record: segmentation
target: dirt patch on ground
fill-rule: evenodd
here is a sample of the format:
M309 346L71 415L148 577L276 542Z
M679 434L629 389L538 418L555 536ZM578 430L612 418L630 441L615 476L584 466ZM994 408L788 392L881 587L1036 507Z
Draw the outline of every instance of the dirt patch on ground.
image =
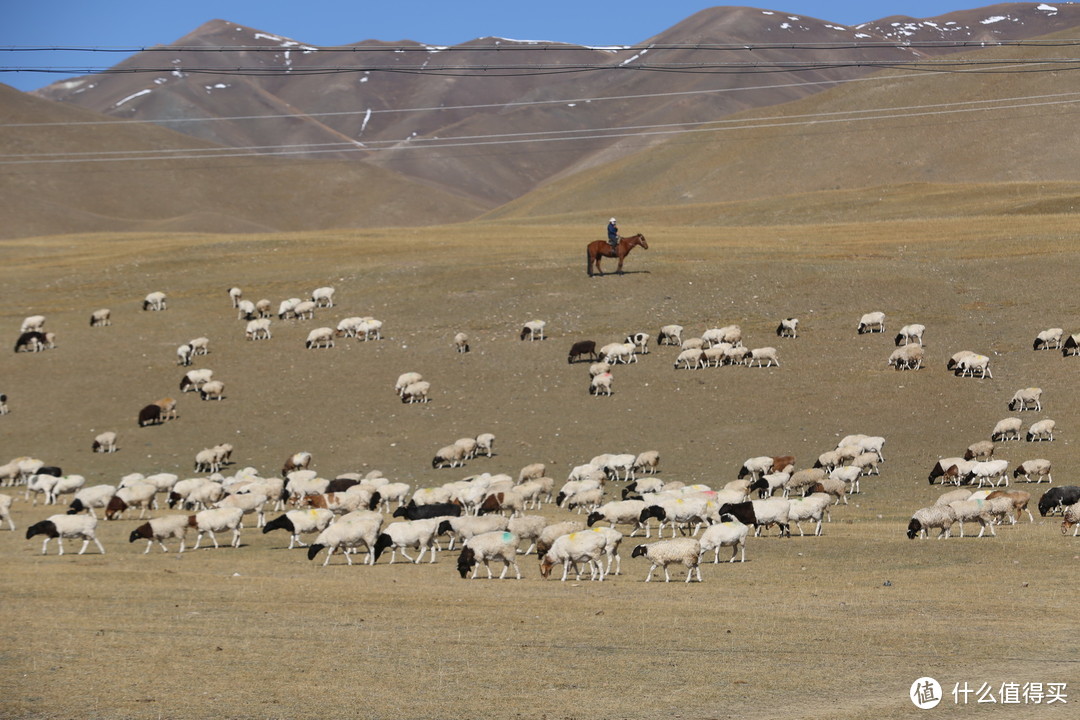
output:
M642 229L651 246L630 256L623 277L586 278L584 244L599 234L595 228L470 227L295 236L142 236L54 238L0 243L9 348L25 315L43 313L59 347L40 354L0 354L0 374L12 413L0 418L0 461L28 454L102 484L130 472L189 474L197 450L232 442L236 468L251 465L271 476L292 452L309 450L321 475L376 469L418 488L542 461L560 484L570 468L604 452L660 451L662 478L723 486L750 456L794 454L803 468L849 432L884 436L886 462L816 538L751 538L746 565L705 566L701 585L642 583L648 566L629 557L637 538L623 542L623 574L601 583L541 581L532 558L522 560L523 581L461 581L448 552L433 565L317 566L279 534L245 530L242 548L166 555L126 542L135 520L100 523L105 556L38 556L41 538L23 539L26 526L54 512L16 498L14 533L0 532L6 622L0 633L0 709L8 717L563 717L909 717L909 684L929 674L950 691L955 683L1080 682L1072 642L1057 618L1069 612L1079 546L1049 518L998 529L998 538L913 542L903 536L909 514L943 492L925 481L933 462L987 436L1017 388L1040 385L1045 409L1022 419L1054 418L1059 430L1053 444L1009 443L996 452L1011 463L1042 456L1054 462L1056 484L1070 484L1075 451L1077 359L1030 349L1035 333L1052 325L1080 331L1074 276L1078 261L1069 217L816 227ZM614 396L590 397L585 364L566 364L568 346L582 338L604 343L670 323L685 325L686 335L737 322L749 347L777 346L781 367L673 370L675 348L659 348L615 372ZM305 297L317 286L335 285L337 305L306 322L274 320L272 341L249 343L225 292L237 284L251 300ZM201 334L210 338L210 354L198 360L227 386L221 403L179 393L175 346ZM333 350L305 350L309 329L368 314L385 322L381 341L339 340ZM918 322L927 325L926 369L900 374L885 366L899 325ZM431 457L441 445L483 432L496 434L495 457L472 460L461 470L432 470ZM962 348L989 354L994 379L955 378L943 365ZM136 428L138 408L163 396L178 397L180 419L160 427ZM432 384L430 404L402 405L392 387L404 371L420 371ZM873 309L887 312L887 334L856 335L858 316ZM120 432L120 452L95 456L90 440L105 429ZM521 343L517 331L531 318L547 321L548 340ZM141 312L141 299L155 289L169 293L167 312ZM800 318L799 339L774 336L780 317ZM112 327L89 328L89 314L100 306L113 309ZM472 353L455 354L451 338L461 330L471 337ZM570 514L548 507L541 514L559 520Z

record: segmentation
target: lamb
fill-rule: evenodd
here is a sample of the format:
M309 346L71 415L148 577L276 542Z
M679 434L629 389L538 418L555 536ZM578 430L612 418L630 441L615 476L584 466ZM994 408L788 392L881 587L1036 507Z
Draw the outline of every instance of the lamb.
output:
M305 344L306 349L330 348L334 348L334 330L329 327L320 327L309 332Z
M774 364L779 367L776 348L772 347L756 348L751 350L746 363L746 367L754 367L756 362L756 367L762 367L762 362L767 360L768 364L763 367L770 367Z
M1010 512L1009 518L1013 525L1018 521L1021 512L1027 512L1030 522L1034 522L1033 516L1028 508L1031 496L1028 492L1021 490L1015 490L1005 491L995 490L987 496L987 501L1002 501L1003 499L1008 501L1006 507ZM1011 511L1015 511L1015 517L1011 515Z
M56 537L59 549L58 554L64 555L63 538L83 538L83 543L78 554L82 555L92 540L102 555L106 552L96 536L97 518L90 516L75 516L64 514L58 514L49 517L30 526L26 531L26 540L43 533L46 537L42 546L42 555L47 554L48 541ZM14 531L14 524L10 527Z
M288 474L297 470L308 469L312 461L312 455L308 452L299 452L290 456L284 463L281 473L281 477L286 477Z
M685 369L697 369L706 367L707 363L706 357L703 351L697 348L683 349L676 358L673 368L677 369L681 366Z
M294 310L301 302L301 298L290 298L283 301L279 304L278 313L279 319L283 320L295 315Z
M602 347L599 352L600 356L609 364L628 364L632 362L637 363L636 350L636 346L631 342L625 343L611 343Z
M1033 350L1048 349L1061 349L1064 332L1062 328L1051 328L1038 333L1033 344Z
M921 535L924 539L928 538L930 529L935 528L940 529L938 539L951 537L951 528L957 519L956 513L951 504L937 504L933 506L919 509L913 515L908 525L907 534L909 540Z
M858 334L875 333L885 333L885 313L878 311L863 314L860 319L857 328Z
M208 350L209 338L201 336L191 340L187 343L192 349L193 355L204 355L208 354Z
M238 319L249 321L257 317L256 307L254 303L248 300L240 300L235 307L238 309Z
M8 524L11 531L17 530L11 517L10 510L13 499L11 496L4 494L0 494L0 522L6 521Z
M1053 433L1057 423L1053 420L1045 419L1034 423L1029 428L1026 437L1027 442L1044 441L1053 441L1054 437Z
M108 326L111 325L111 311L106 308L101 308L93 312L90 317L90 327Z
M212 380L213 376L213 370L207 369L196 369L194 370L189 370L180 381L179 388L180 392L197 391L206 383Z
M125 514L130 507L139 507L140 511L139 519L143 518L153 502L158 489L155 485L145 482L136 482L125 487L118 488L105 507L105 516L107 520L112 520Z
M965 460L982 460L992 458L995 448L993 440L983 440L969 445L963 456Z
M46 320L45 316L41 315L33 315L25 318L20 327L20 333L35 332L44 332L44 327Z
M922 344L906 344L893 351L889 357L887 364L893 367L897 370L920 370L924 359L924 350Z
M470 352L469 339L468 335L463 332L458 332L454 337L454 347L458 353L466 353Z
M1080 532L1080 503L1075 503L1066 507L1063 512L1063 517L1061 529L1063 535L1067 534L1068 529L1075 526L1073 537L1076 537L1078 532Z
M248 321L245 331L245 335L246 339L250 340L271 339L272 335L270 330L271 322L270 318L259 318Z
M79 490L75 495L69 507L67 514L75 514L87 509L91 516L96 518L95 508L106 508L117 490L113 485L102 484Z
M404 390L401 396L402 403L426 403L430 401L428 395L430 388L430 383L426 381L420 381L408 385Z
M207 485L216 485L220 487L222 485L206 477L196 477L180 480L174 485L169 493L167 500L167 504L169 508L173 508L179 505L184 508L194 507L194 503L188 499L197 488Z
M555 564L562 563L563 567L562 581L566 580L570 566L573 565L577 579L581 577L578 563L586 562L590 570L590 579L603 581L605 570L599 559L606 547L608 540L608 536L590 531L573 532L557 537L542 555L540 561L540 573L542 578L548 579Z
M920 324L910 324L902 327L895 338L895 344L897 347L908 344L916 344L921 347L923 344L923 335L925 331L925 326Z
M145 298L142 305L143 310L161 311L167 309L165 293L159 291L149 293Z
M990 358L987 356L973 353L966 356L957 363L954 371L957 376L969 376L973 377L978 370L981 380L987 377L994 378L989 368L989 362Z
M323 548L328 548L327 556L323 564L324 568L328 564L335 550L341 549L349 565L352 565L350 550L358 549L362 544L368 550L364 565L375 564L374 548L381 533L383 520L381 516L366 516L358 515L354 519L347 515L322 531L308 548L308 560L313 560Z
M334 288L328 286L317 288L313 291L311 297L311 301L314 302L316 307L334 307L333 299L335 292Z
M687 584L696 575L698 582L702 582L700 571L699 562L702 553L700 541L693 538L674 538L666 540L661 540L649 545L639 545L632 551L632 557L645 556L652 563L645 582L651 581L652 572L659 566L664 568L665 582L670 582L668 566L675 563L682 563L687 569Z
M544 331L547 322L540 320L534 320L525 323L520 333L520 340L524 341L527 336L530 341L541 340L545 340Z
M659 452L654 450L649 450L638 454L633 463L632 470L633 473L642 472L650 474L656 474L660 458Z
M92 444L92 452L99 453L112 453L117 451L117 432L107 431L96 436Z
M587 354L592 361L597 360L598 356L596 350L596 343L592 340L583 340L574 343L571 347L568 354L568 364L571 364L581 359Z
M611 396L612 394L613 375L609 372L605 372L592 378L590 382L589 393L591 395L599 397L600 395Z
M197 550L204 534L209 534L214 544L215 549L220 548L214 533L232 530L233 534L230 546L237 549L240 545L240 531L242 527L242 518L244 514L243 509L232 507L218 507L200 511L193 516L194 524L198 531L196 542L193 549Z
M292 510L266 523L261 531L265 534L277 529L286 529L290 534L289 549L293 549L294 545L307 546L300 538L300 535L306 533L321 532L334 520L334 513L330 510L318 508Z
M178 347L176 352L177 356L177 364L181 366L190 366L192 363L193 350L189 344L183 344Z
M170 397L165 397L154 402L154 404L161 408L161 418L165 421L177 418L176 405L176 400Z
M1021 418L1007 418L998 422L994 427L989 439L996 441L1005 441L1011 439L1019 441L1022 422Z
M1042 411L1041 400L1042 388L1030 387L1016 391L1009 403L1007 408L1011 411L1020 412L1031 409L1038 411Z
M436 536L438 527L441 522L440 518L431 518L392 523L377 538L374 550L375 563L387 547L392 549L390 564L394 563L398 550L408 561L418 564L426 552L430 551L430 563L435 563L437 547ZM414 559L407 554L406 549L411 547L420 549L419 555Z
M313 319L316 305L313 301L301 301L293 306L291 313L296 319L304 320L305 319Z
M519 538L511 532L503 530L479 534L467 540L458 559L458 570L463 580L472 569L472 580L476 577L481 562L487 570L489 580L493 577L489 562L493 559L501 560L505 565L499 577L501 581L512 565L517 579L521 580L521 573L516 561L516 555Z
M490 433L482 433L476 437L477 445L477 456L482 452L488 457L492 457L493 447L495 436Z
M1045 477L1050 484L1052 480L1051 472L1052 466L1050 461L1045 459L1035 459L1021 462L1014 470L1013 475L1014 479L1023 476L1026 482L1032 482L1032 476L1036 476L1034 482L1039 485Z
M224 396L224 382L217 380L212 380L203 384L199 391L200 396L202 400L214 399L220 401Z
M272 305L270 300L264 298L255 303L258 318L269 318L271 315L271 309Z
M661 326L657 339L657 345L669 345L682 346L682 337L681 337L684 326L673 324Z
M712 525L703 532L699 540L702 557L710 550L714 550L714 564L719 563L719 552L721 547L732 547L732 555L728 562L733 564L737 555L741 554L740 562L745 562L745 543L749 528L730 514L723 514L720 518L719 522Z
M801 526L801 520L812 520L816 523L814 535L818 536L822 535L822 519L828 507L832 502L832 496L825 493L815 493L806 497L800 498L789 498L788 521L795 523L800 532L800 536L804 536Z
M776 330L776 335L779 337L786 337L797 338L797 329L799 321L797 318L790 318L782 319Z
M447 533L452 534L448 549L453 551L456 541L466 541L470 538L485 533L508 530L508 519L500 515L485 515L483 516L453 516L442 519L437 528L436 535L440 536Z
M439 449L434 456L431 463L433 469L444 467L456 467L463 466L466 455L464 448L456 443Z

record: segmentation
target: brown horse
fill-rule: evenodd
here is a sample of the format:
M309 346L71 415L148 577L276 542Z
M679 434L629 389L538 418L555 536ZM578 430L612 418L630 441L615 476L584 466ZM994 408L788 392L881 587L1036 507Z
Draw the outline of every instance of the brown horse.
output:
M587 248L587 274L592 277L594 263L598 275L604 275L600 265L600 259L604 257L618 258L617 274L621 274L623 270L623 261L633 248L640 245L643 249L648 249L648 245L644 236L640 233L633 236L620 238L618 245L614 249L606 240L599 240L590 243Z

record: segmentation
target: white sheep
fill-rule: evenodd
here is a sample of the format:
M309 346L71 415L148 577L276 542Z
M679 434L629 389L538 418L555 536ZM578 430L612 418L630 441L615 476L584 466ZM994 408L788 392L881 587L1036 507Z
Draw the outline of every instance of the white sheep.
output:
M657 339L657 345L671 345L680 346L682 343L682 333L685 327L675 324L661 326Z
M334 330L329 327L320 327L310 331L305 342L306 349L330 348L334 348Z
M271 339L271 318L258 318L248 321L245 332L246 339L250 340Z
M707 362L703 351L698 348L683 349L676 358L673 367L677 369L681 366L685 369L698 369L706 367Z
M90 319L90 327L107 326L111 325L111 309L103 308L92 312Z
M978 522L981 527L978 537L982 537L985 530L989 527L991 536L996 536L990 511L991 509L984 500L968 500L953 501L948 507L952 508L956 516L956 520L960 525L960 538L964 537L964 522Z
M327 286L317 288L312 292L311 301L314 302L316 307L334 307L334 300L335 288Z
M307 546L300 538L300 534L321 532L334 520L334 514L331 510L320 508L291 510L266 523L262 530L264 534L277 529L286 529L290 534L289 549L293 549L295 545Z
M477 445L477 456L482 452L488 457L492 457L493 447L495 439L495 435L490 433L481 433L476 437Z
M1031 482L1034 475L1036 484L1040 484L1045 477L1049 483L1053 483L1051 474L1052 466L1050 461L1042 458L1025 461L1019 464L1014 470L1013 477L1018 478L1022 476L1026 482Z
M430 383L426 381L420 381L408 385L404 390L401 397L402 403L426 403L430 401L428 395L430 388Z
M1005 441L1011 439L1020 441L1022 421L1020 418L1007 418L998 422L994 427L989 438L994 441Z
M746 540L749 530L748 526L740 522L732 515L725 513L720 516L720 521L708 527L699 538L700 547L702 556L710 550L714 550L714 564L719 563L719 552L721 547L732 547L732 555L728 562L733 564L737 555L741 554L740 562L745 562L745 550Z
M660 452L653 450L649 450L638 454L635 459L632 466L632 474L639 472L643 472L651 475L656 473L660 459Z
M769 363L764 367L771 367L774 363L779 367L776 347L764 347L752 349L746 363L747 367L754 367L755 363L759 368L766 359Z
M143 302L142 309L145 311L149 310L156 311L161 311L167 309L165 293L159 291L149 293L145 298Z
M605 372L594 377L590 380L589 394L598 397L601 395L612 396L613 375L609 372Z
M481 562L486 569L490 580L493 576L489 563L493 559L502 560L504 567L498 579L502 580L512 565L517 579L521 580L521 573L516 561L517 548L520 540L514 533L504 530L477 534L466 541L458 560L458 571L464 579L471 568L473 580L476 576Z
M521 540L527 540L531 543L525 551L518 550L518 554L528 554L532 552L541 534L548 525L548 521L545 517L537 515L526 515L517 517L512 517L508 519L507 530L519 538L519 545Z
M395 390L398 395L402 396L406 388L410 385L414 384L423 380L422 374L415 372L408 372L400 375L395 384Z
M664 570L665 582L670 582L668 566L677 563L683 564L687 569L687 578L685 582L689 583L696 573L697 581L702 583L699 562L702 553L700 542L693 538L674 538L666 540L661 540L648 545L639 545L633 549L632 557L644 556L652 563L645 582L650 582L653 571L658 567L662 566Z
M212 380L203 384L199 389L200 396L202 400L214 399L220 401L224 396L224 383L219 380Z
M238 312L237 318L240 320L250 320L256 317L256 308L254 303L248 300L240 300L235 307L237 308Z
M955 369L955 373L960 376L969 376L974 377L977 371L981 379L988 377L993 378L989 365L990 358L984 355L973 353L962 358L957 364Z
M591 379L601 374L610 372L613 366L605 361L600 362L592 363L589 367L589 375Z
M107 520L112 520L124 515L130 507L139 507L140 511L139 519L143 518L153 503L158 489L155 485L145 482L134 482L129 485L119 487L106 505L105 514Z
M230 507L217 507L200 511L194 515L196 527L198 531L196 542L193 549L197 550L204 534L209 534L215 548L220 548L214 533L232 530L233 536L230 545L235 548L240 546L240 533L244 511L240 508Z
M799 321L797 318L792 317L781 320L776 330L776 335L779 337L786 337L797 338L797 329Z
M1041 401L1042 389L1037 387L1029 387L1018 390L1009 402L1008 407L1010 411L1022 412L1028 410L1042 411Z
M702 334L701 338L705 346L711 346L721 343L725 343L735 346L741 345L742 333L741 328L737 325L730 325L720 328L714 328L708 329Z
M194 355L204 355L208 354L209 338L202 336L189 340L187 344L191 347Z
M636 350L636 346L631 342L624 343L611 343L602 347L599 351L599 354L603 360L609 364L628 364L632 362L637 363Z
M408 561L418 564L426 552L430 551L430 563L435 563L438 546L436 541L438 528L444 518L433 518L390 523L378 537L374 549L374 561L377 561L379 557L386 548L392 548L390 564L394 563L398 550ZM407 554L406 548L417 548L421 551L418 556L414 559Z
M363 545L367 550L367 556L364 563L368 565L374 564L374 549L382 528L383 518L379 515L358 514L354 516L346 515L322 531L311 544L308 550L308 559L312 561L322 549L327 548L328 552L323 567L327 565L336 549L341 549L349 565L352 565L351 552Z
M923 344L923 337L925 330L925 326L921 324L910 324L902 327L895 338L895 343L898 347L904 344L916 344L921 347Z
M213 370L209 369L194 369L187 372L181 380L179 387L181 392L195 391L196 393L206 383L211 381L213 377Z
M87 509L92 517L96 517L95 508L106 508L118 488L111 485L102 484L79 490L75 495L72 502L69 506L69 513L74 514Z
M467 334L463 332L458 332L454 337L454 347L458 353L467 353L470 351L469 338Z
M244 490L224 497L216 503L216 507L225 508L236 508L241 510L245 515L254 513L256 517L256 527L260 528L265 526L265 506L269 498L267 494L259 491L263 486L256 484L250 484Z
M1034 423L1029 427L1026 438L1028 442L1043 441L1054 441L1054 436L1053 434L1056 427L1056 421L1049 419L1045 419Z
M293 306L291 313L297 319L303 320L307 319L309 320L314 318L314 310L317 308L315 302L311 301L301 301Z
M878 311L863 314L859 321L857 328L858 334L873 333L885 333L885 313Z
M1037 333L1033 346L1033 350L1048 349L1061 349L1064 332L1062 328L1051 328Z
M282 320L287 319L292 316L294 316L294 310L301 301L301 298L290 298L280 302L278 310L278 317Z
M452 534L447 550L453 550L458 541L463 542L475 536L480 534L507 530L509 520L503 515L487 515L477 516L466 515L462 516L448 516L440 524L437 531L437 536L448 532Z
M600 558L607 546L608 536L587 530L583 530L562 535L556 538L542 556L540 562L541 576L546 580L550 575L551 569L560 562L563 566L562 582L566 580L570 567L573 566L577 580L581 579L579 563L586 563L590 570L590 579L603 581L605 570Z
M178 347L176 352L177 358L177 364L183 366L191 366L193 351L189 344L183 344Z
M26 538L29 539L41 533L46 536L42 546L42 555L46 554L48 541L56 537L60 555L64 555L63 538L83 538L83 543L78 554L82 555L92 540L102 554L106 552L96 536L97 518L90 516L81 516L58 514L30 526L26 532Z
M109 453L117 452L117 441L118 437L116 432L111 431L107 431L96 436L92 444L92 452Z
M925 354L923 346L919 344L909 343L895 349L890 355L887 364L897 370L917 370L921 369Z
M8 523L10 531L15 531L16 527L12 519L10 511L13 499L11 496L4 494L0 494L0 523L5 521Z
M520 333L520 340L524 341L527 338L532 341L545 339L544 331L546 326L546 321L540 320L532 320L524 324Z
M700 337L695 337L684 340L680 345L680 350L702 350L706 348L708 344Z
M44 327L46 320L45 316L41 315L33 315L25 318L20 327L20 333L35 332L44 332Z
M635 525L630 534L632 538L640 528L645 530L648 538L649 529L648 522L641 522L641 513L648 506L644 500L636 499L629 499L620 501L612 501L599 506L588 515L587 522L589 527L600 521L609 522L612 529L618 524L630 524Z
M806 497L798 498L789 498L788 521L795 524L800 532L800 536L804 536L801 526L801 520L813 520L815 524L814 536L822 535L822 523L823 517L828 507L832 502L832 497L826 493L814 493Z
M362 318L360 323L356 327L356 335L357 339L364 341L381 339L381 330L383 326L383 322L372 317L367 316Z
M186 534L188 528L194 526L194 516L184 515L171 515L152 519L132 531L129 537L129 542L133 543L140 538L147 540L147 547L143 554L148 554L152 548L153 543L157 541L163 552L169 552L163 540L176 538L180 541L178 554L182 554L185 550Z
M938 539L951 537L951 527L957 520L956 512L950 504L943 503L920 509L913 514L908 526L907 533L909 539L913 539L920 534L925 540L929 535L929 528L939 528Z

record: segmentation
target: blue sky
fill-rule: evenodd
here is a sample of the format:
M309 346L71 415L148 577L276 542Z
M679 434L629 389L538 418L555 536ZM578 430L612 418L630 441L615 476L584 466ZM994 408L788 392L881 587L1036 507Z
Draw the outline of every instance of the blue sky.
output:
M454 45L477 37L496 36L527 40L546 40L588 45L635 44L714 4L684 0L546 0L537 3L518 0L414 0L407 2L356 0L349 1L311 0L296 3L238 0L163 2L152 0L11 0L0 14L0 49L24 46L133 47L171 44L208 20L219 18L317 46L340 45L371 39L389 41L410 40L439 45ZM895 15L923 18L994 3L963 0L785 0L773 3L737 3L850 25ZM118 63L124 55L0 52L0 68L73 66L100 67ZM25 90L37 89L64 76L34 72L1 72L0 82Z

